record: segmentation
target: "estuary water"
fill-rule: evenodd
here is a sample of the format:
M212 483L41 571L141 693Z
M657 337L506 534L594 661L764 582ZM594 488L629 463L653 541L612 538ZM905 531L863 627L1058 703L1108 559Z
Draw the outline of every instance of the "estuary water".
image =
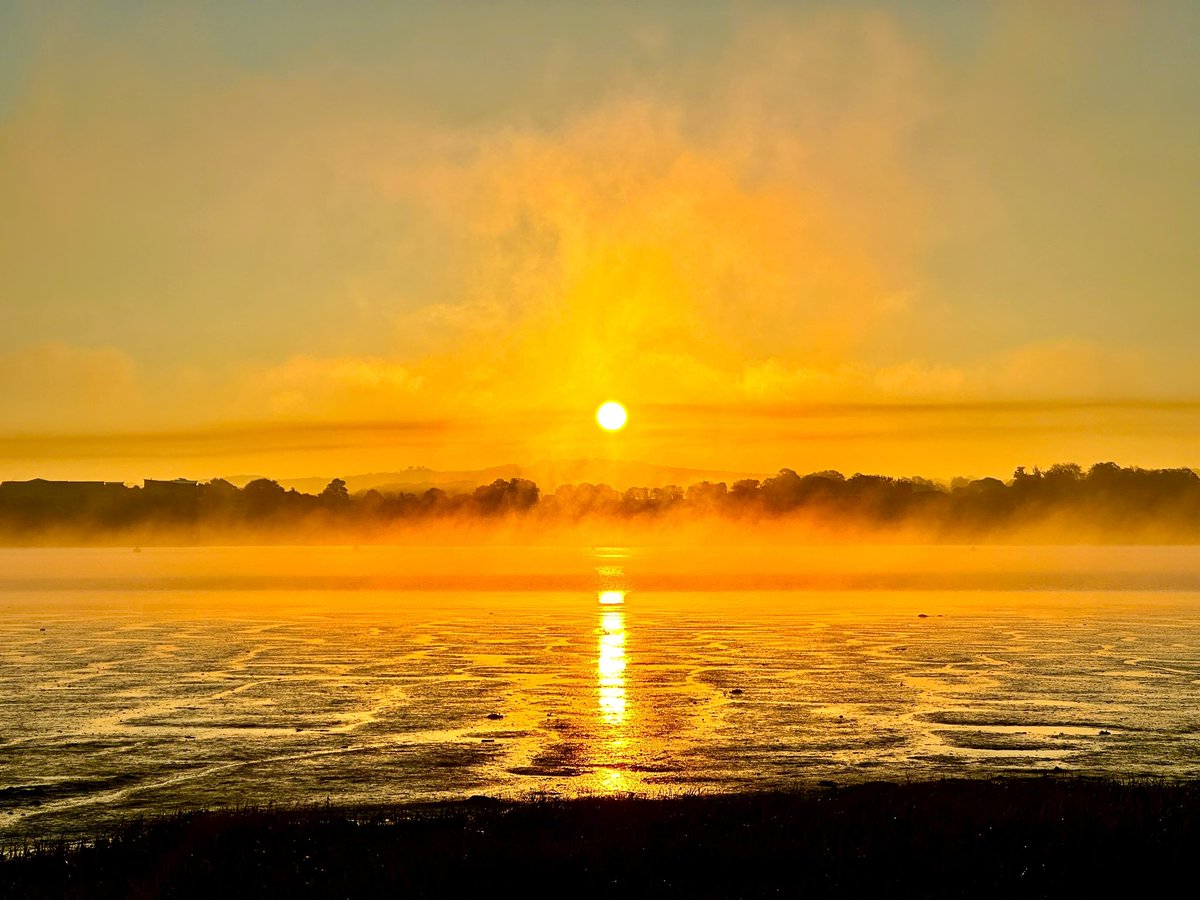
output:
M464 797L722 791L865 780L970 776L1043 770L1178 777L1200 776L1200 549L1188 547L855 547L749 548L161 548L0 550L0 836L86 831L141 813L240 803L415 801Z

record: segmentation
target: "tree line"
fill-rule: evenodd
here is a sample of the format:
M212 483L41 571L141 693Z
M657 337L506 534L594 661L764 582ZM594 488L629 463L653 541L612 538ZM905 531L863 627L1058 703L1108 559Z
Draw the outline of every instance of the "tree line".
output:
M149 481L139 488L118 483L33 481L0 483L0 530L12 536L55 528L87 533L134 528L142 525L283 528L299 525L382 526L463 517L483 519L505 517L574 521L594 518L667 521L714 516L737 521L800 518L840 527L892 527L915 524L945 535L971 536L1058 520L1121 533L1150 528L1200 540L1200 476L1190 469L1144 469L1103 462L1086 469L1074 464L1058 464L1046 469L1018 467L1011 478L955 479L947 484L919 477L902 478L823 471L802 475L786 467L770 478L616 490L605 484L566 484L545 495L534 482L519 478L496 480L469 493L452 494L435 487L420 494L369 490L351 495L342 479L335 478L318 494L302 493L261 477L240 488L221 478L202 483Z

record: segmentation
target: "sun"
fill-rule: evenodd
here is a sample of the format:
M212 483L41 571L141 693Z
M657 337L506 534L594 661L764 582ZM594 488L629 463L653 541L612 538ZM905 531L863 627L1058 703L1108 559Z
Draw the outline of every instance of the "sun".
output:
M621 404L614 401L604 402L596 411L596 420L601 428L609 432L620 430L627 422L627 411Z

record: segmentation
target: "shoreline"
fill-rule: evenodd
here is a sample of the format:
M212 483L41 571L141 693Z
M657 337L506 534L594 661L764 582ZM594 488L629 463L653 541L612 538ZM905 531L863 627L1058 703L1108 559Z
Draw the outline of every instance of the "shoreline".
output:
M1193 873L1194 848L1200 843L1200 780L1132 779L1047 775L907 782L874 782L773 793L709 794L656 798L637 796L513 801L479 797L461 801L399 805L211 809L136 819L97 837L28 839L4 843L0 860L0 894L13 897L125 897L246 895L329 896L561 895L686 897L852 895L875 890L894 896L985 896L1013 891L1021 896L1138 890Z

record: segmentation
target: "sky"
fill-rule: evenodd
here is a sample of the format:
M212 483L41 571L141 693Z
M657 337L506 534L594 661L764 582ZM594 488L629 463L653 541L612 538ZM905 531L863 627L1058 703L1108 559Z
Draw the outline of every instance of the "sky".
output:
M1050 0L1035 2L580 3L6 2L0 15L0 478L204 477L249 472L283 477L592 458L747 472L837 470L937 476L1009 474L1015 466L1107 460L1142 466L1200 466L1200 264L1199 3ZM593 411L609 398L627 405L630 425L611 436L595 428Z

